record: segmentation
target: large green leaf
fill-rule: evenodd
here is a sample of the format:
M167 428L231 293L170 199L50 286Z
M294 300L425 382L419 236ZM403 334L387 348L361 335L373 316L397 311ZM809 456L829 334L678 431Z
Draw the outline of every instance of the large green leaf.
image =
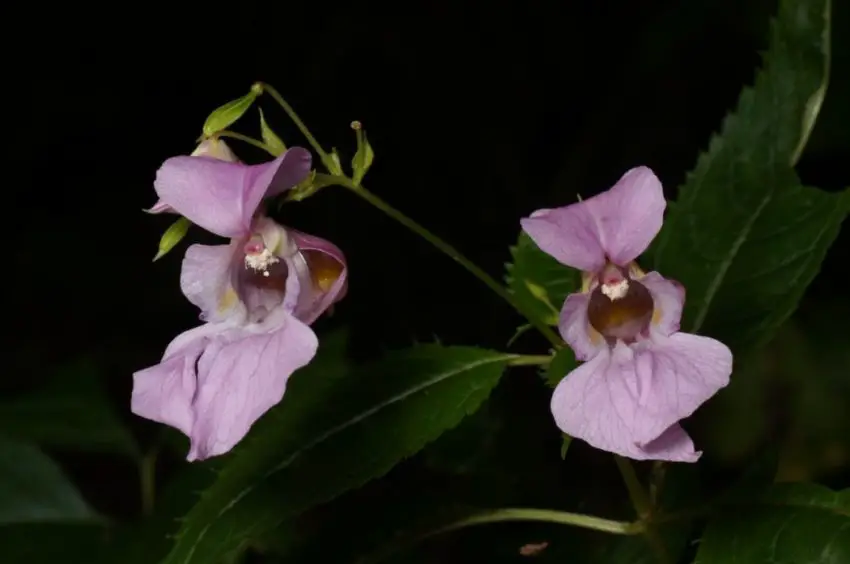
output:
M744 89L735 112L729 115L681 189L652 251L656 271L685 284L688 294L682 329L719 336L734 349L763 342L788 317L811 281L850 208L850 192L832 194L802 186L793 169L812 128L825 93L829 60L829 0L796 1L784 0L772 27L770 47L753 87Z
M734 506L718 515L710 522L701 541L695 564L726 564L736 562L751 564L836 564L850 561L850 490L836 492L815 484L781 484L773 487L751 503Z
M64 475L60 468L35 446L13 440L0 436L0 525L24 523L75 521L90 521L97 518L74 486Z
M102 371L95 358L84 356L62 368L44 388L19 396L6 398L0 402L0 428L6 434L47 446L98 452L115 452L137 456L138 448L132 436L117 417L102 388Z
M511 293L527 315L531 315L549 325L557 325L560 309L567 296L580 288L581 282L579 272L560 263L542 251L525 232L521 232L516 246L510 249L513 261L507 264L506 282Z
M294 376L281 407L270 414L242 448L234 453L211 488L205 491L197 505L186 515L175 546L165 561L169 564L212 561L276 526L287 518L386 473L401 460L412 455L477 408L495 386L512 355L474 348L425 345L389 354L379 362L359 368L341 377L333 372L340 362L318 360Z

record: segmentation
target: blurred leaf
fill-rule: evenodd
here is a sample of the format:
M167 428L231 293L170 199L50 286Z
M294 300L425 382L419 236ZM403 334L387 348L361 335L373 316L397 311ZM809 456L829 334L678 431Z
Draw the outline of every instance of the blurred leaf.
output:
M815 484L778 484L749 503L738 504L716 516L709 524L703 536L694 564L726 564L732 562L759 563L778 562L817 564L850 563L850 490L836 492Z
M231 101L215 109L208 117L203 126L203 133L205 137L210 137L219 132L224 130L241 118L254 102L258 94L253 88L249 93L237 99Z
M259 111L260 116L261 134L262 139L270 151L272 155L276 157L282 155L286 150L286 146L277 134L270 128L265 119L261 108Z
M539 249L529 236L525 232L521 232L516 246L511 248L513 263L507 263L506 282L511 293L526 313L550 325L557 325L560 308L569 294L580 290L581 285L580 272L563 265Z
M18 396L4 398L0 403L0 428L6 434L28 440L46 446L96 452L113 452L137 457L139 453L135 440L117 417L102 389L103 379L102 369L94 358L85 356L78 359L59 370L46 387Z
M67 521L89 521L97 518L74 486L64 475L61 469L35 446L12 440L0 435L0 524Z
M820 268L820 264L850 208L850 192L831 194L802 186L793 168L811 128L826 86L828 59L829 1L818 0L802 3L792 0L783 0L773 25L770 47L753 87L744 89L735 112L726 117L721 133L716 135L679 192L676 208L671 210L652 251L656 271L683 283L689 293L682 328L693 333L700 331L723 339L734 350L766 341L795 308L804 291Z
M14 524L0 527L0 552L4 563L49 564L108 564L123 563L125 554L112 552L112 532L102 523L77 523L66 523Z
M326 501L385 473L401 460L412 455L477 408L495 386L511 355L473 348L424 345L391 354L340 379L321 362L314 362L294 376L280 408L263 419L274 423L263 425L228 461L215 484L203 493L199 503L186 515L174 548L164 562L168 563L209 562L313 505Z

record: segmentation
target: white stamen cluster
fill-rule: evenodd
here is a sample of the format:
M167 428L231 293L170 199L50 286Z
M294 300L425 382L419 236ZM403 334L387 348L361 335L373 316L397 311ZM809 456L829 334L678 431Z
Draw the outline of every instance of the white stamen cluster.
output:
M246 268L250 268L255 271L261 271L263 276L268 277L269 275L268 268L281 260L271 252L268 248L264 248L260 253L246 254L245 259L245 264Z
M623 298L628 293L629 287L628 279L624 279L614 284L603 284L600 291L612 301L614 301Z

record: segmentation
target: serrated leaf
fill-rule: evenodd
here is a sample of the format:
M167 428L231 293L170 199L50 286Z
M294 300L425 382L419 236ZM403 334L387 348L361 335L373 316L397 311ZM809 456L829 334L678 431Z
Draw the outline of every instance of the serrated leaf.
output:
M652 250L656 271L683 283L688 292L682 326L683 330L717 336L735 350L764 342L791 313L816 272L850 207L850 192L832 194L802 186L792 168L809 133L826 84L828 72L829 0L803 2L784 0L773 23L770 47L753 87L745 89L734 112L727 117L719 135L715 136L680 190L675 209L671 210Z
M835 492L818 484L779 484L748 502L738 503L717 515L706 528L694 564L726 564L732 562L758 563L763 562L821 564L850 562L850 490Z
M543 373L544 379L549 387L554 388L573 370L578 366L578 362L573 351L568 347L563 347L557 351L549 364Z
M213 561L250 538L255 538L293 515L386 473L395 464L413 454L480 406L497 382L511 355L475 348L425 345L394 353L343 378L336 377L325 364L315 362L295 374L283 402L254 438L233 454L217 480L185 518L174 548L164 562L169 564ZM334 385L324 384L330 377Z
M208 117L203 126L203 133L205 137L210 137L219 132L224 130L241 118L256 100L257 93L252 89L249 93L241 97L231 101L215 109Z
M180 217L165 231L160 240L159 244L158 251L153 260L155 262L164 256L174 248L186 235L192 223L186 217Z
M45 446L92 452L113 452L139 457L138 447L133 437L118 418L102 388L102 369L92 357L82 357L59 370L49 383L36 391L5 398L0 403L0 428L5 434Z
M560 308L568 295L579 290L581 286L580 272L561 264L538 248L526 233L521 232L516 246L511 248L512 262L507 265L506 281L509 289L524 312L549 325L557 325Z
M0 436L0 525L32 523L83 521L88 522L97 518L74 486L64 475L62 471L52 460L33 445Z
M260 117L261 133L262 140L265 144L271 154L276 157L282 155L286 150L286 146L280 138L270 127L266 121L261 108L259 112Z

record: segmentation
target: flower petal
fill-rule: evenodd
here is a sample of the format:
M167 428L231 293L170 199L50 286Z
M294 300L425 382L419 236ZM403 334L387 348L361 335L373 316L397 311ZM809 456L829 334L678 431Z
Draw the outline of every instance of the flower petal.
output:
M289 378L295 370L304 366L314 357L318 344L316 336L308 326L292 316L280 307L269 318L266 323L232 331L223 338L211 341L198 363L198 389L195 401L196 419L191 435L191 447L187 460L203 459L226 453L243 438L255 421L271 407L281 401ZM277 328L267 332L272 326Z
M685 431L679 424L674 424L666 430L657 438L651 442L646 444L641 450L646 454L646 459L657 460L664 460L678 462L697 462L702 453L695 450L692 440Z
M667 279L656 272L651 272L639 279L640 283L645 286L652 296L654 304L654 310L652 320L652 324L662 335L667 336L679 331L681 317L686 295L685 288L676 281Z
M728 384L733 362L732 353L725 345L711 338L684 333L676 333L669 337L657 337L648 343L647 347L635 353L635 366L637 381L636 409L633 420L635 440L642 446L655 440L668 428L682 419L689 416L703 403Z
M595 218L603 249L612 263L622 266L626 266L644 252L661 228L666 205L662 185L650 168L643 166L628 170L611 189L585 201L591 215Z
M530 217L521 219L522 229L530 236L540 249L565 265L588 272L596 272L604 266L606 258L595 221L584 201L569 206L553 209L543 209L535 211Z
M661 227L666 204L661 183L648 167L638 167L627 171L612 188L591 198L562 208L537 210L530 217L521 220L522 227L542 250L564 264L588 272L596 272L603 267L607 259L620 266L626 266L644 252Z
M192 405L196 389L195 363L203 351L207 340L207 331L199 331L195 328L180 335L171 342L162 363L134 373L131 401L131 411L139 416L171 426L190 436L194 421L194 411Z
M591 295L587 293L575 293L569 295L565 301L560 313L559 328L561 335L574 352L577 360L585 361L596 355L602 347L606 346L605 342L600 335L594 335L588 320L588 307Z
M180 156L169 159L159 168L154 186L162 204L166 204L191 221L209 231L222 236L233 238L243 235L249 231L253 215L264 196L277 194L294 186L309 175L311 162L310 155L305 149L292 148L271 162L251 166L204 157Z
M635 370L635 352L620 341L612 350L604 348L594 357L571 372L557 386L551 400L551 409L557 425L564 433L584 441L596 448L638 460L695 461L698 457L687 435L669 425L654 437L655 441L640 443L634 437L640 407L638 403L638 382Z
M324 239L294 230L288 231L300 251L293 259L301 281L299 299L295 311L295 316L308 324L312 323L333 304L343 299L347 292L347 264L344 254L336 245Z
M222 245L211 246L196 244L189 246L183 259L180 280L181 289L189 301L201 309L201 319L212 322L219 321L237 312L241 305L232 285L232 273L237 251L236 244Z

